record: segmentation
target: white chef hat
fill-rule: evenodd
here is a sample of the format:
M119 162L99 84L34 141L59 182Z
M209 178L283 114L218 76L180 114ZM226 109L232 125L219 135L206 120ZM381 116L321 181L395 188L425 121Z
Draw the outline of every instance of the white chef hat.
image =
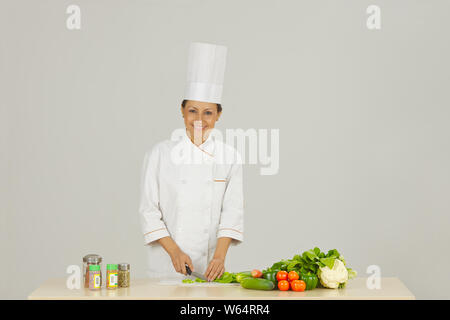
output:
M193 42L190 46L188 62L187 76L187 80L184 99L215 103L221 103L224 76L226 63L227 47L219 45L204 43Z

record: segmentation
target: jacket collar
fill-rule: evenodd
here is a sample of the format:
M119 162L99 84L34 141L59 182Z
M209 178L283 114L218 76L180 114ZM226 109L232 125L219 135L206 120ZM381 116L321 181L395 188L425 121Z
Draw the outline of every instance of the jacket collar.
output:
M214 157L214 152L215 146L214 139L210 133L207 138L201 145L197 146L192 142L188 135L187 131L186 129L183 139L186 143L192 147L197 148L204 152L206 154L212 157Z

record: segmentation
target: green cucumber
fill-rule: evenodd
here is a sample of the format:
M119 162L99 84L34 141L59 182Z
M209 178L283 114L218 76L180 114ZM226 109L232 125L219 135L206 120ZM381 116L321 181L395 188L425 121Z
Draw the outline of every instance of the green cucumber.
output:
M273 290L275 286L273 282L269 280L261 278L246 278L240 281L240 283L242 287L247 289L262 290Z
M243 279L247 278L252 277L251 271L243 271L245 272L240 272L236 274L236 281L240 283Z

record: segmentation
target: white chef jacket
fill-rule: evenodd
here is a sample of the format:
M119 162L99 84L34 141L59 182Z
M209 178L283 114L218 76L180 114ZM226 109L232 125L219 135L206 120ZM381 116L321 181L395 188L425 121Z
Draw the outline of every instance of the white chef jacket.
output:
M156 240L170 235L184 253L189 254L196 272L204 273L214 254L218 237L232 237L232 246L243 242L243 200L242 161L236 150L210 135L203 144L196 146L185 133L178 141L166 140L156 145L145 157L141 190L140 214L144 239L147 248L148 276L152 278L184 278L182 274L176 272L168 254Z

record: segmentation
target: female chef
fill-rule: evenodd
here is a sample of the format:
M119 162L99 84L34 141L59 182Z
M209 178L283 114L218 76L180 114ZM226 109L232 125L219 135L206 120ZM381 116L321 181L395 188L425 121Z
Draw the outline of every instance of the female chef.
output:
M179 139L167 140L157 144L146 156L142 178L140 213L143 234L148 253L148 275L153 278L184 278L187 264L191 270L204 274L207 279L211 281L221 276L225 270L225 259L230 244L235 245L243 241L243 203L242 164L236 150L215 137L211 133L222 112L221 102L223 79L225 70L227 47L203 43L191 43L189 54L186 91L181 107L181 112L184 119L185 129Z

